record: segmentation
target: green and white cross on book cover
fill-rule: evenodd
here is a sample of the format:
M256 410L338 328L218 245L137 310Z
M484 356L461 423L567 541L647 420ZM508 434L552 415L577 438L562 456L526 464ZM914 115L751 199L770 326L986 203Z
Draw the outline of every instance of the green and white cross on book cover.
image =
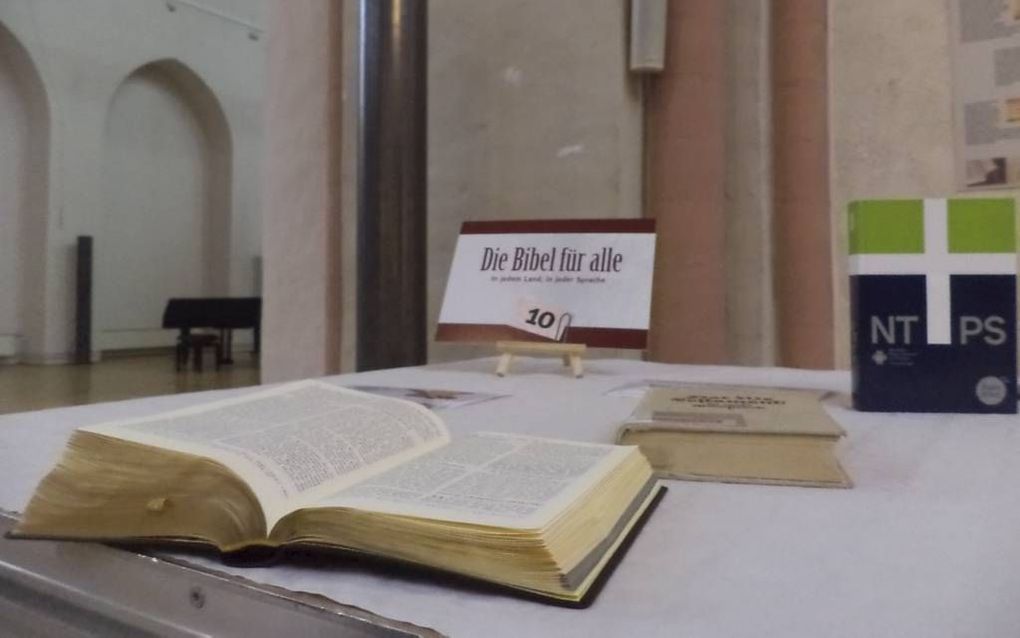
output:
M1017 358L1016 317L1017 235L1015 207L1013 199L945 199L860 200L849 204L849 259L854 404L857 409L869 411L1004 413L1017 413Z

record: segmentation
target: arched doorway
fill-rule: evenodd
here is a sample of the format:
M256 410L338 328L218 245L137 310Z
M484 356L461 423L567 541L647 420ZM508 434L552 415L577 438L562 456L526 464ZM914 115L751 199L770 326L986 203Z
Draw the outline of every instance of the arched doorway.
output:
M0 357L41 350L43 318L48 188L49 122L46 94L39 75L27 52L7 28L0 24L0 152Z
M231 138L225 114L211 90L192 70L177 61L165 60L143 66L128 76L117 89L110 104L105 127L103 181L105 207L103 223L96 239L97 269L96 321L103 348L146 346L145 337L160 326L162 310L168 298L176 296L221 296L229 293L231 194Z

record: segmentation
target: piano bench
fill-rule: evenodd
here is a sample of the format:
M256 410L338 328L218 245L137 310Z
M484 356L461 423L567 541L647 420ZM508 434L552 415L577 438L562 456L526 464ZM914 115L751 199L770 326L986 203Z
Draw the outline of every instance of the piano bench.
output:
M185 334L178 337L175 355L176 370L181 371L187 364L190 352L194 360L194 369L202 372L203 364L203 352L206 347L214 348L215 355L215 366L218 371L223 360L223 343L217 335L200 333L196 334Z

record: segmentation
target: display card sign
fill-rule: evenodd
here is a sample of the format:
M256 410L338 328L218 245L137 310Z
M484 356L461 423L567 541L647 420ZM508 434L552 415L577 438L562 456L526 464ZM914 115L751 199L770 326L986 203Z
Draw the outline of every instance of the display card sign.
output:
M655 246L654 219L605 219L484 222L464 222L456 247L439 320L436 339L481 342L503 340L558 341L604 347L643 349L647 343Z
M1013 199L861 200L850 205L849 224L854 406L859 409L873 411L1017 413L1016 273L1016 221Z

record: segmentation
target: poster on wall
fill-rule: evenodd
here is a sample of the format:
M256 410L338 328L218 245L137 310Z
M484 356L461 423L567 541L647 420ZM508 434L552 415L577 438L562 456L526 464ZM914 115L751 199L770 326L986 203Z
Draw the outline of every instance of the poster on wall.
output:
M582 343L595 347L642 349L646 347L650 313L655 244L654 219L603 219L599 220L567 220L464 222L458 239L440 314L436 337L440 341L492 342L499 340L514 340Z
M954 71L954 107L957 180L961 189L971 190L1020 187L1020 0L951 0L952 14L951 31Z

